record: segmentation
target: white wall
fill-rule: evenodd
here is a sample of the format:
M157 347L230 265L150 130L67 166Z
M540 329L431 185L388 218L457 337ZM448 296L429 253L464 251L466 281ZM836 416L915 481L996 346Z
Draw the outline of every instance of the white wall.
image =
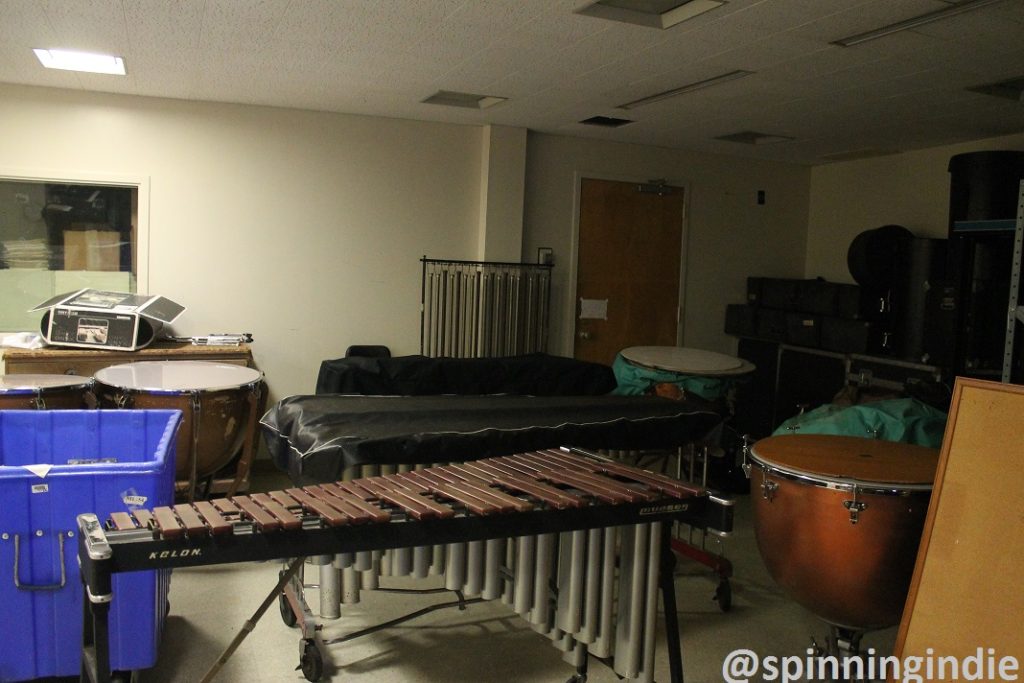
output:
M420 257L471 259L476 256L479 221L481 142L480 128L280 109L127 97L0 85L0 158L4 166L44 172L67 171L149 177L150 183L150 253L148 292L165 295L189 307L174 329L181 334L246 331L254 333L254 354L271 387L271 400L293 393L312 393L320 360L342 356L349 344L386 344L398 355L419 352Z
M821 277L838 282L852 282L846 259L848 246L859 233L889 224L901 225L920 237L945 238L948 233L949 185L948 161L956 154L987 150L1024 150L1024 135L1014 135L922 150L895 155L815 167L811 172L811 197L807 236L806 277Z
M525 175L525 166L527 150L527 132L525 128L491 125L481 126L482 141L480 219L480 230L476 255L479 260L510 262L518 261L522 243Z
M578 176L630 180L667 179L671 185L685 185L689 189L688 246L684 331L684 345L730 353L735 351L736 339L723 333L725 304L745 302L747 276L801 277L803 273L810 170L806 167L666 149L532 133L528 137L527 176L523 260L535 261L537 247L553 247L555 260L552 303L552 353L572 355L574 304L573 299L574 196ZM766 205L756 204L757 190L766 190Z

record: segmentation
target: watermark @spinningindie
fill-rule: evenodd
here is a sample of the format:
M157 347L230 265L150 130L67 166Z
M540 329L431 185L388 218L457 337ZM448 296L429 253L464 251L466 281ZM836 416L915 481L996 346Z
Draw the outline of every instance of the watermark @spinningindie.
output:
M963 657L938 655L929 647L924 655L899 657L877 655L873 647L858 655L822 655L816 648L808 648L804 656L792 655L788 656L760 655L749 649L732 650L724 659L721 672L725 683L753 683L757 681L777 681L784 683L803 681L866 680L894 681L898 683L924 683L928 681L966 681L1011 682L1020 680L1020 663L1015 656L998 654L995 649L978 647L974 653Z

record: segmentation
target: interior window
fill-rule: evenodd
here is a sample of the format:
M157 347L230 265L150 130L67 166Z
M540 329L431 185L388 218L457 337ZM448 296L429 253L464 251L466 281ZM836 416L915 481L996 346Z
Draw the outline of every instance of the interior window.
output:
M0 178L0 332L37 331L41 314L27 312L34 306L58 294L76 291L85 287L124 292L136 292L137 260L138 188L134 186Z

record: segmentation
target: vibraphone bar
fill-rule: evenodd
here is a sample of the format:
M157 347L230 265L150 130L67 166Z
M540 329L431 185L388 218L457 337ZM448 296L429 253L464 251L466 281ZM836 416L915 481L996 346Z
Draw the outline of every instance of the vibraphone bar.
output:
M672 573L671 526L673 519L726 532L731 530L732 503L714 497L695 485L584 453L562 449L491 458L400 473L178 505L113 514L104 526L94 514L79 515L79 559L87 598L83 646L83 680L106 683L110 676L107 626L112 574L119 572L313 556L355 554L388 549L419 549L442 544L460 544L620 527L650 529L660 540L651 544L655 573L665 606L671 680L683 680Z

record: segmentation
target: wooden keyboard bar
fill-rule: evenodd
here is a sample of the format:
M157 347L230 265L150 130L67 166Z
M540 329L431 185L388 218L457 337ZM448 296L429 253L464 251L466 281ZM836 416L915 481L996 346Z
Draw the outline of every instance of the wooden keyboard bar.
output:
M192 505L204 520L209 527L211 534L216 535L231 533L231 525L217 510L212 503L205 501L195 501Z
M252 522L258 532L295 531L314 525L324 527L390 522L395 508L411 520L447 519L456 516L492 516L587 507L598 504L641 504L666 497L685 498L703 493L702 489L647 470L554 449L543 450L412 470L405 472L227 498L111 514L106 527L113 532L147 529L169 540L235 533L238 522Z
M186 530L186 532L190 537L197 536L206 535L207 529L203 521L192 506L187 504L178 504L173 507L175 513Z
M231 500L234 505L237 506L244 515L249 517L260 531L269 532L277 531L281 526L280 522L255 502L246 496L235 496Z
M535 508L532 504L492 486L491 483L464 470L460 471L454 466L446 466L439 469L454 479L453 483L468 492L483 495L500 507L504 512L526 512Z
M264 493L254 493L248 497L261 506L281 523L281 527L286 530L293 530L301 528L301 520L285 507L276 501L270 496Z
M114 529L119 531L134 530L137 528L134 519L127 512L112 512L110 516L111 525Z
M427 497L417 494L412 490L391 483L380 477L375 477L359 481L363 486L383 500L404 510L413 518L419 520L439 517L446 518L454 516L454 512L451 508L438 504Z
M524 512L534 509L530 504L503 493L499 490L490 486L480 479L476 479L483 485L477 486L460 477L449 467L439 468L435 475L437 481L434 490L445 496L451 496L451 492L457 492L461 495L471 497L479 501L487 507L493 509L479 514L492 514L496 512ZM426 472L409 472L410 476L420 475L426 478Z
M571 486L593 496L606 503L615 504L626 502L630 502L630 497L610 487L600 484L596 484L567 471L560 469L549 469L542 467L538 467L533 463L520 459L516 456L508 456L508 460L528 468L532 468L537 478Z
M393 490L394 492L404 496L427 509L431 515L444 519L454 517L455 511L450 507L434 500L428 495L418 494L398 481L384 477L375 477L371 479L385 488Z
M152 514L149 510L141 509L132 510L132 515L137 521L140 527L144 529L156 529L156 523Z
M333 496L338 498L347 504L361 510L370 516L374 522L381 523L389 521L391 517L389 512L378 507L368 503L363 499L347 491L336 483L322 484L321 488Z
M700 494L702 490L699 486L693 485L671 477L633 467L626 466L618 463L592 460L574 454L557 451L548 451L565 463L576 467L623 477L642 483L654 489L674 496L681 497Z
M240 516L241 512L236 505L233 504L230 499L223 498L212 499L211 503L220 513L228 515L236 515Z
M609 477L591 472L585 469L575 468L568 469L552 462L552 457L536 454L522 454L521 458L536 465L546 471L566 471L581 481L587 481L606 490L611 491L626 497L629 502L640 502L652 500L657 497L651 492L638 490L635 485L632 487Z
M291 488L284 491L290 496L300 503L304 509L311 511L318 515L323 519L331 526L342 526L348 524L350 520L349 517L329 504L312 496L302 489L296 488Z
M386 480L407 486L420 493L433 493L452 500L463 505L474 514L487 515L502 511L502 507L496 504L493 499L468 491L435 472L431 474L422 471L389 475Z
M331 494L321 486L312 486L302 489L311 496L323 502L347 516L350 523L365 523L373 520L373 517L362 509L354 506L339 498Z
M185 532L171 508L166 506L162 506L152 509L153 517L158 530L163 537L170 539L174 539L181 538Z
M577 496L540 482L517 475L511 470L488 463L478 461L453 466L454 468L489 477L494 482L513 490L517 490L532 496L557 509L563 509L582 506L585 502Z

